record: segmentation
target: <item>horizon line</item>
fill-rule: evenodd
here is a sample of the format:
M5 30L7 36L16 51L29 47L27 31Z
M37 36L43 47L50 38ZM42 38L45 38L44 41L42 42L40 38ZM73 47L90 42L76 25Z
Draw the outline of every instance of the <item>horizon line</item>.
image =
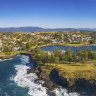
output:
M78 29L83 28L81 29L85 28L92 29L96 29L93 27L56 27L52 28L48 27L50 28L47 27L43 28L45 27L33 26L16 26L10 27L12 26L8 27L0 27L1 28L16 28L29 27L36 27L46 29L57 29L61 28L59 29L65 28L69 28Z

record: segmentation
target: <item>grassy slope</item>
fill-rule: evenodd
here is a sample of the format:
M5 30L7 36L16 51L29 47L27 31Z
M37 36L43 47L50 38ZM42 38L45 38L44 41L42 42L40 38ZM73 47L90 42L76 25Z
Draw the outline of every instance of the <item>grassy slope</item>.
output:
M95 63L96 65L96 60L89 60L91 61L87 61L86 64L76 63L62 62L65 64L56 64L50 63L52 64L48 63L41 65L42 70L46 70L48 73L49 75L50 73L52 70L52 69L56 68L59 72L59 75L62 76L63 76L68 79L73 78L85 78L89 80L90 79L96 79L96 68ZM12 56L13 55L17 53L15 53L11 53L11 55L7 55L3 53L0 53L0 57L8 56ZM25 52L21 52L24 53L29 53L27 52L23 51ZM18 53L22 53L18 51L17 54ZM41 64L39 61L38 64Z
M93 61L87 61L86 64L75 63L65 64L50 64L48 63L42 66L41 65L42 70L46 70L49 74L51 72L53 68L55 68L59 71L59 75L62 76L63 76L68 79L73 78L85 78L89 80L90 79L96 79L96 66L94 65L96 61L96 60L91 60Z
M11 52L3 53L5 52L0 52L0 57L8 57L6 56L10 57L16 55L14 54L25 53L29 53L26 51L19 51L15 52Z

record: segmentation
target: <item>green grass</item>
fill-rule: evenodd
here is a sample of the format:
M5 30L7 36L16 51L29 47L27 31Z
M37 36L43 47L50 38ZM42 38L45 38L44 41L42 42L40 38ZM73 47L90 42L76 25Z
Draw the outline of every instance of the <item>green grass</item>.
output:
M17 53L13 52L9 52L3 53L5 52L0 52L0 57L3 56L1 57L7 56L11 56Z
M48 64L49 66L53 66L61 70L61 71L72 72L78 71L89 70L95 70L96 68L96 66L92 65L94 64L86 64L74 63L75 64L71 63L73 64Z
M59 45L71 46L83 46L85 44L61 44Z
M55 64L51 63L53 64L47 63L46 62L45 67L44 64L41 68L44 70L48 70L47 71L49 74L52 70L52 69L56 68L59 72L59 75L62 76L63 76L68 79L71 78L85 78L89 80L90 79L96 79L96 66L94 65L96 61L96 60L91 60L93 61L87 61L86 64L76 63L61 64ZM92 64L90 63L93 62Z

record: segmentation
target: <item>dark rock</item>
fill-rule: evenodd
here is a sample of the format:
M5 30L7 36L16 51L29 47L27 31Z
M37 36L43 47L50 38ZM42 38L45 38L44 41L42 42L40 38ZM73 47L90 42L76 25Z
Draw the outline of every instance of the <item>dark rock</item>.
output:
M45 87L49 88L51 90L53 86L54 85L52 81L47 81L42 85Z
M55 69L53 69L50 74L49 76L51 81L59 85L65 87L63 88L67 88L68 84L67 80L63 77L59 76L58 71Z
M49 74L45 71L40 71L42 72L38 75L40 79L43 79L45 81L50 81Z
M52 92L55 88L59 88L59 86L63 86L61 87L68 89L70 93L71 92L77 92L81 94L80 96L96 96L96 80L92 79L93 80L87 80L83 78L82 79L78 78L77 79L71 78L69 80L65 78L63 77L65 76L59 76L59 74L58 70L54 69L49 73L51 74L48 74L46 70L41 70L40 66L34 61L37 65L33 66L29 71L28 69L28 73L33 72L31 73L36 73L38 76L39 78L40 79L36 81L42 80L46 82L43 84L43 86L48 88L48 92L49 96L55 96L57 95L53 92Z
M51 92L50 91L49 96L55 96L57 95L53 92Z
M77 92L83 94L83 93L89 96L96 96L96 85L91 84L90 81L87 80L83 78L81 79L76 80L74 85L73 85L68 88L71 92Z

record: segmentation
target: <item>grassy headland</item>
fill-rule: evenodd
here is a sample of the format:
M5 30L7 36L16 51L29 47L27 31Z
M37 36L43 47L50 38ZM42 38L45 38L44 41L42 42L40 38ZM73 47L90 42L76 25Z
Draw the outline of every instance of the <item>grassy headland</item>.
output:
M7 33L1 32L0 35L0 57L11 57L15 55L15 54L24 53L28 53L32 54L34 53L34 49L36 49L36 46L43 47L41 46L58 45L75 46L81 46L89 44L91 44L95 43L96 40L95 39L96 33L94 32L90 32L74 31L47 31L45 32L38 32L34 33L30 32L23 32ZM70 62L66 60L65 59L64 55L63 58L60 59L59 56L55 56L56 58L54 59L54 55L52 58L55 60L58 60L54 62L51 59L51 63L45 61L45 58L43 58L42 66L41 67L46 69L46 71L48 67L50 69L55 68L57 69L61 72L59 73L63 75L65 74L64 72L68 73L68 72L70 73L69 78L71 74L81 72L86 71L94 71L95 65L94 64L90 64L95 60L91 60L89 64L87 64L88 60L84 61L84 58L79 59L82 61L82 62L75 62L74 60L79 61L77 60L75 55L73 61L70 59L71 60ZM40 62L41 60L42 59L38 58L38 53L36 52L35 56ZM74 77L78 77L80 76L75 76L74 74ZM82 64L83 61L83 63L86 62L84 63L86 64ZM57 64L56 64L57 62L59 63ZM45 54L44 56L46 57ZM37 53L37 57L36 56ZM90 75L90 72L89 73ZM59 62L58 61L59 60Z
M32 58L33 59L37 62L38 66L29 72L33 72L37 73L38 77L43 80L47 81L47 84L45 81L45 86L47 86L49 88L54 88L54 83L67 88L73 92L74 92L78 89L79 90L83 89L82 86L84 87L84 83L85 84L89 86L91 86L91 88L86 88L85 89L92 90L94 89L94 86L96 78L96 63L95 65L96 59L96 52L92 52L92 50L82 49L78 50L76 54L71 50L70 49L64 50L57 50L57 49L53 52L45 51L45 52L38 47L40 47L53 45L57 45L76 46L81 46L85 45L92 44L96 43L96 38L95 40L96 33L94 32L85 32L75 31L77 32L61 31L62 32L55 31L49 32L42 32L30 33L32 32L26 33L22 32L10 33L0 33L0 58L4 59L5 58L11 58L17 55L17 54L24 53L31 54Z
M68 49L66 52L62 54L62 52L57 49L54 52L50 53L51 52L46 53L46 51L44 54L42 50L38 49L35 48L34 52L32 53L36 52L35 53L33 56L36 61L37 61L40 66L41 70L43 70L47 72L49 75L50 73L53 69L54 69L58 70L59 74L59 76L62 76L68 80L71 78L71 79L74 78L72 79L85 78L87 80L93 79L96 80L96 61L95 57L96 55L90 50L83 49L78 50L78 53L74 55L75 54ZM69 50L69 54L68 51L68 50ZM84 54L83 52L84 52L85 52ZM82 56L82 52L83 54Z

